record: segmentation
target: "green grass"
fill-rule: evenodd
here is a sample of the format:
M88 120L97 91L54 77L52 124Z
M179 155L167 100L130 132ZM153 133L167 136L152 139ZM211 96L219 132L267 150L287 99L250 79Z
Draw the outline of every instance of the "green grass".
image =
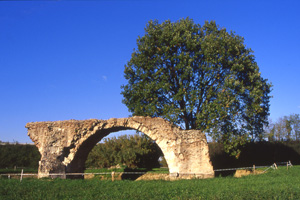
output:
M202 179L170 181L108 181L100 181L96 179L86 180L65 180L57 179L53 180L49 179L24 179L21 183L19 180L7 179L0 179L0 199L92 199L182 199L272 199L300 199L300 166L295 166L287 170L284 166L276 170L270 169L268 173L259 175L252 175L240 178L228 177L222 177L210 179Z

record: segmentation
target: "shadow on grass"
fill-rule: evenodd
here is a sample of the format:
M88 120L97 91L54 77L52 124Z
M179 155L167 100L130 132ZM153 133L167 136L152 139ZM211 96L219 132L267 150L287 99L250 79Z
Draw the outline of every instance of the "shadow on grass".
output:
M128 168L124 169L125 174L124 172L124 174L122 174L121 179L124 180L135 180L142 176L143 175L147 172L153 170L151 169L137 169L139 168L135 169ZM126 171L127 172L129 173L127 175Z
M219 169L240 168L244 167L261 166L270 166L274 163L277 163L290 161L294 165L300 165L300 154L298 151L300 148L300 142L258 142L256 143L250 143L244 146L241 150L242 151L238 159L224 152L222 145L215 143L209 143L210 152L210 156L214 170ZM216 171L215 174L216 177L221 176L230 176L234 175L235 171L234 170L230 171Z

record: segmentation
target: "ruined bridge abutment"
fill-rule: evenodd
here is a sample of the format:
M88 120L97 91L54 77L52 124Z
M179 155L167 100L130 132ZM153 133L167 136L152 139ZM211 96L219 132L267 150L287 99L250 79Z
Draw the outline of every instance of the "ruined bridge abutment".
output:
M197 130L183 130L176 126L161 118L141 117L136 116L127 118L114 118L106 120L99 120L95 119L85 120L72 120L48 122L34 122L26 124L29 136L37 147L41 155L41 159L39 163L38 177L57 177L66 178L66 173L83 173L87 156L94 146L104 137L113 132L132 129L142 132L154 140L161 149L167 162L169 168L170 176L182 178L193 176L200 178L209 178L214 176L214 172L210 160L209 151L205 134Z

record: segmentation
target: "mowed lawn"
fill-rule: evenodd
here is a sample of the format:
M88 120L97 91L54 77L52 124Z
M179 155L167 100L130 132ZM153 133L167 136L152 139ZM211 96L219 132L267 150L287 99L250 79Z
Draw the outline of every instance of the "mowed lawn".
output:
M300 199L300 166L294 166L288 170L284 166L277 170L269 169L267 173L259 175L252 175L240 178L228 177L219 177L211 179L203 179L168 181L130 181L126 180L113 182L109 180L103 181L95 179L89 180L65 180L57 179L53 180L49 179L25 179L21 182L15 179L0 179L0 199L79 199L160 199L251 199Z

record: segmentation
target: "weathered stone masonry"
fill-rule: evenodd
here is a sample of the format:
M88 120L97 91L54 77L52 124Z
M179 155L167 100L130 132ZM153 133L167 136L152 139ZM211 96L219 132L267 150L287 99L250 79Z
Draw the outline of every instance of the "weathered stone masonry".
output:
M207 178L215 176L210 160L206 136L198 130L183 130L176 126L161 118L141 117L136 116L128 118L114 118L106 120L99 120L95 119L85 120L74 120L47 122L34 122L26 124L29 136L38 148L41 155L41 159L39 165L38 177L57 177L66 178L66 173L83 173L85 162L90 151L102 138L113 132L131 129L137 130L147 135L156 142L161 149L164 155L169 167L170 176L182 178L194 176L200 178ZM50 175L59 173L64 175Z

